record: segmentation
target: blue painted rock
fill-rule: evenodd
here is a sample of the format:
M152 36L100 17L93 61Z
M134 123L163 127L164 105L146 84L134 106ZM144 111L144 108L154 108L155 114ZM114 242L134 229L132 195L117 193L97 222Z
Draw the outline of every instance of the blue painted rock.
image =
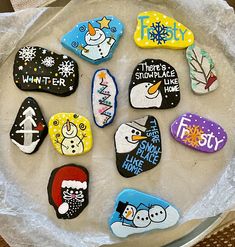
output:
M92 105L94 120L97 126L102 128L112 123L116 113L117 101L116 97L117 99L118 90L117 85L115 79L107 69L100 69L95 72L95 73L93 77L92 84Z
M63 36L61 40L62 45L66 48L70 50L85 60L94 64L98 64L105 61L110 59L113 53L119 42L119 40L123 33L124 27L120 20L113 16L102 16L104 17L95 18L91 20L82 22L77 24L74 28Z
M225 131L221 126L214 122L198 115L190 113L186 113L178 117L171 125L171 133L174 138L179 142L183 144L196 150L204 152L211 153L218 151L223 148L227 141L227 135Z
M150 59L146 59L138 64L133 73L130 84L129 89L129 99L130 103L133 108L149 108L166 109L175 107L179 103L180 99L180 91L177 73L173 67L167 63L161 60Z
M10 138L15 145L23 152L29 154L36 152L46 136L48 132L48 129L46 123L39 106L33 98L29 97L22 102L14 123L10 132Z
M186 55L190 69L191 85L192 90L196 93L201 94L205 94L213 91L217 89L219 85L216 74L214 62L213 61L209 54L204 50L198 47L198 46L193 45L189 47L188 47L186 51Z
M15 57L13 74L15 83L20 90L27 91L36 91L45 92L60 96L67 96L71 94L75 91L78 86L79 75L77 62L71 58L62 54L61 55L41 47L31 46L21 47L17 53Z
M151 169L155 167L160 162L162 150L161 145L161 140L160 129L157 120L152 116L145 116L145 117L129 122L120 125L115 134L116 162L117 168L120 174L125 177L132 177Z
M132 234L141 233L156 229L165 229L171 227L177 223L180 217L178 212L176 208L171 205L166 201L157 197L136 190L130 189L124 189L118 196L116 200L113 213L109 221L110 228L115 235L122 238L126 237Z
M78 216L85 208L88 204L88 192L89 174L86 168L78 165L73 164L69 164L57 168L53 170L50 176L47 189L49 202L54 208L56 212L57 217L60 219L72 219Z

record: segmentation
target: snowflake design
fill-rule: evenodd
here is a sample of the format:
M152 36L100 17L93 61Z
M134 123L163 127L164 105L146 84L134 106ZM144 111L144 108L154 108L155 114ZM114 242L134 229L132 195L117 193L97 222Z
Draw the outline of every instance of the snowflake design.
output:
M149 32L150 36L150 40L158 42L156 43L158 44L162 44L163 41L164 43L168 40L166 39L168 35L167 28L167 27L160 23L162 22L160 21L155 23L151 23L153 24L151 25L152 31Z
M67 77L71 75L74 71L74 63L70 61L64 61L58 66L58 70L60 74L64 77Z
M55 63L54 58L52 57L45 57L44 60L41 61L43 65L45 65L47 67L52 67Z
M28 62L26 61L31 61L35 58L36 54L35 55L36 51L36 48L34 47L27 46L22 48L19 51L19 58L20 58L25 61Z
M205 132L201 129L201 127L197 125L198 126L192 125L194 126L187 126L186 130L187 129L188 130L184 135L185 139L184 137L183 142L193 147L198 147L199 145L199 141L203 140L201 135Z

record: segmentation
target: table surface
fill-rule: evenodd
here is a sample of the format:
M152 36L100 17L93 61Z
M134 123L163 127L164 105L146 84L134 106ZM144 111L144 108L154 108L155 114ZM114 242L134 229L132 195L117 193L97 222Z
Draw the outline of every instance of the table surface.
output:
M10 0L1 0L0 9L0 13L5 12L10 12L14 11L14 10L11 4ZM221 226L231 221L235 221L235 212L232 212L228 214L228 215L225 219L215 230L216 231ZM9 246L0 235L0 247L9 247ZM233 7L235 8L235 0L227 0L228 4ZM53 6L56 6L56 4L53 4Z

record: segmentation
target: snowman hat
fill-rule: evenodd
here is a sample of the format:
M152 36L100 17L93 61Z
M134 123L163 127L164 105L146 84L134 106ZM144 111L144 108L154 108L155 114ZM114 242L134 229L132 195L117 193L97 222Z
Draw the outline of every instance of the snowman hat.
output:
M146 116L140 119L138 119L132 122L128 123L126 124L131 127L139 130L143 132L145 132L147 128L145 127L148 117L149 116Z
M66 202L63 203L61 189L68 187L66 188L80 189L80 188L84 189L84 190L88 188L88 180L89 178L88 171L83 167L72 164L68 165L66 165L58 168L54 170L53 171L50 178L48 186L48 190L50 203L57 207L60 214L66 213L68 210L68 206Z
M125 210L126 206L130 203L127 202L125 203L121 201L119 201L118 205L116 209L116 210L119 214L119 216L121 216Z

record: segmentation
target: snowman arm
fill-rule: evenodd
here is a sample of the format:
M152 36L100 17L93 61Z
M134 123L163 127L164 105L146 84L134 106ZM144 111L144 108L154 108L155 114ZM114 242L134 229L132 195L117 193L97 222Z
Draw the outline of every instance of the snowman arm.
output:
M79 44L78 49L85 52L86 53L90 52L88 51L90 50L86 48L81 45L80 46Z
M66 146L58 141L59 140L55 140L56 143L59 144L67 149L68 149L68 146Z

